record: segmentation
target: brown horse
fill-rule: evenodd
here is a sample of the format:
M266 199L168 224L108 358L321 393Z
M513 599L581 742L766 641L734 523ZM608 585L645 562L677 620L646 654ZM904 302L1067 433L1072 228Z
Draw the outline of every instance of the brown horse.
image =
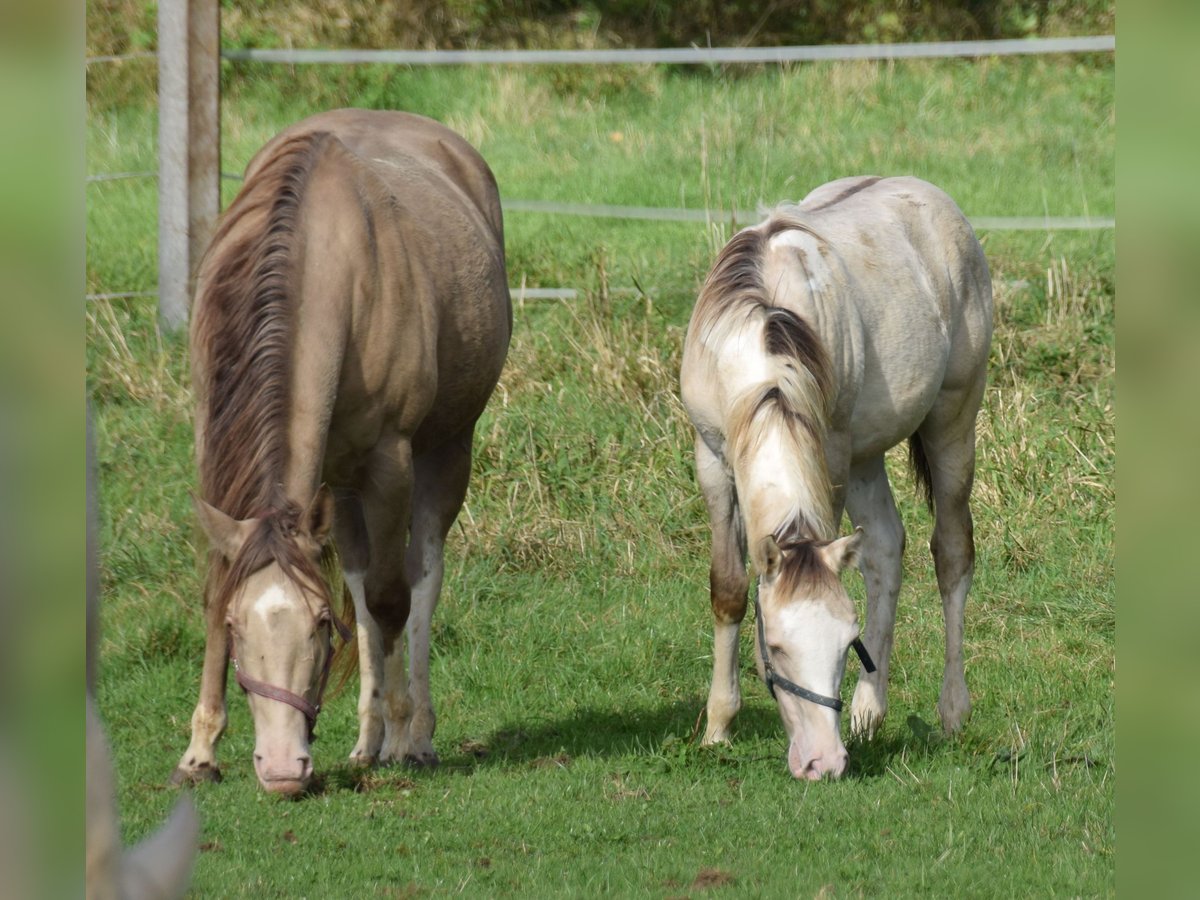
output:
M470 472L473 430L497 382L507 352L512 320L504 258L502 217L496 181L482 157L459 136L432 120L398 112L339 110L310 117L273 138L249 163L243 188L221 220L199 271L190 334L200 494L196 511L210 543L205 600L207 636L199 699L192 718L192 739L175 775L177 781L219 780L215 747L226 725L226 661L232 658L255 720L255 771L265 789L292 794L306 788L312 773L309 743L328 673L336 617L323 567L335 542L356 615L360 663L359 737L350 758L360 764L401 760L434 765L434 716L429 689L429 628L443 579L443 541L464 500ZM409 671L402 638L407 626Z
M759 671L776 698L789 737L788 764L796 778L842 775L848 758L839 734L840 689L849 648L856 649L864 664L851 707L851 728L869 734L883 718L905 535L885 472L884 452L906 439L936 518L931 544L945 618L946 648L939 712L946 731L958 730L971 710L962 657L964 603L973 575L974 547L969 501L975 464L975 422L984 389L992 328L991 283L984 254L967 220L946 193L916 178L846 178L817 188L799 204L779 207L763 223L737 233L720 253L700 294L687 332L681 376L682 397L696 432L696 470L712 524L711 604L717 624L705 743L728 741L730 723L740 705L737 662L738 628L747 608L747 549L759 577L756 639ZM866 633L860 641L856 611L837 574L859 560L868 592ZM844 508L859 529L848 537L836 538Z

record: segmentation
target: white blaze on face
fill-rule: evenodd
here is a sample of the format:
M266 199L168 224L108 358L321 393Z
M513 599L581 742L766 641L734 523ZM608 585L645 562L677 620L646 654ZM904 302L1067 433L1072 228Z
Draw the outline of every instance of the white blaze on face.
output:
M253 597L246 608L244 632L240 635L237 650L247 675L270 685L313 700L310 694L316 670L317 650L312 637L312 618L304 601L277 582L268 581L251 587L246 599ZM311 775L312 769L307 737L307 721L300 711L281 701L252 693L248 696L255 725L255 769L261 783L267 790L293 793L303 789ZM271 578L275 574L267 571L262 580Z
M284 590L278 585L270 585L265 592L261 594L251 607L252 613L258 616L265 622L269 623L274 613L289 608L290 604Z
M845 664L847 646L856 634L855 623L835 616L826 604L818 602L795 602L786 605L775 613L773 626L768 632L769 643L775 643L783 653L772 653L772 665L789 679L808 689L827 696L837 696Z

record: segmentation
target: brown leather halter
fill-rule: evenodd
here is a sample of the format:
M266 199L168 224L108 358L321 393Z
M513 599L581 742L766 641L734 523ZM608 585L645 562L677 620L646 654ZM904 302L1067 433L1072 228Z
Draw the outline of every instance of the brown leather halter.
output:
M332 664L333 656L331 631L326 633L326 649L325 660L322 670L315 704L311 703L304 697L288 690L250 677L241 670L237 655L233 632L230 627L229 636L230 659L235 671L235 678L239 686L246 692L290 705L301 712L306 718L308 729L307 740L311 743L315 738L314 731ZM348 627L330 610L330 619L344 643L349 643L353 635Z

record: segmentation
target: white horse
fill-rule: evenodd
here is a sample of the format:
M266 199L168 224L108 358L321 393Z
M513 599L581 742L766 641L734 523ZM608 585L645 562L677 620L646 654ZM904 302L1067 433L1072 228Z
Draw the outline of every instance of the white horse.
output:
M686 336L681 375L682 398L696 432L696 469L712 526L711 603L715 619L713 674L704 743L728 741L730 724L740 706L737 659L738 631L747 606L747 547L758 578L756 653L760 674L774 693L789 737L788 765L795 778L839 777L848 759L839 731L840 688L848 650L853 645L865 662L851 704L851 729L869 736L887 713L886 691L905 534L885 473L884 452L907 438L914 470L936 517L931 545L946 624L945 668L938 709L945 730L959 730L971 712L963 665L963 610L975 564L970 501L975 459L975 422L984 389L992 328L991 283L983 251L964 215L943 191L916 178L854 177L820 186L799 204L778 207L764 222L740 232L722 249L700 293ZM867 625L860 644L855 608L837 576L841 569L857 561L867 584ZM849 537L835 539L844 508L857 528Z

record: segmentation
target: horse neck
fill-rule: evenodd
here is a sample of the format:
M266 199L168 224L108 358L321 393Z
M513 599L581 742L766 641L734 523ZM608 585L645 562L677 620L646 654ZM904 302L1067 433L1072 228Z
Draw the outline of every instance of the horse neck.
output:
M747 538L752 547L765 536L787 533L793 536L829 540L836 536L833 519L831 487L826 465L822 439L775 410L765 410L755 417L735 452L734 475Z
M321 406L310 383L336 383L336 376L317 363L329 354L318 355L310 345L313 331L323 335L316 348L322 350L336 331L324 323L307 322L296 295L305 267L302 254L313 238L298 240L312 216L302 216L307 188L323 156L333 145L327 134L296 135L282 142L249 179L221 221L201 268L192 318L191 345L197 404L197 456L204 498L228 515L243 519L293 501L305 506L319 483L319 472L297 473L297 455L305 451L319 459L325 442L322 430L304 425L303 411Z

